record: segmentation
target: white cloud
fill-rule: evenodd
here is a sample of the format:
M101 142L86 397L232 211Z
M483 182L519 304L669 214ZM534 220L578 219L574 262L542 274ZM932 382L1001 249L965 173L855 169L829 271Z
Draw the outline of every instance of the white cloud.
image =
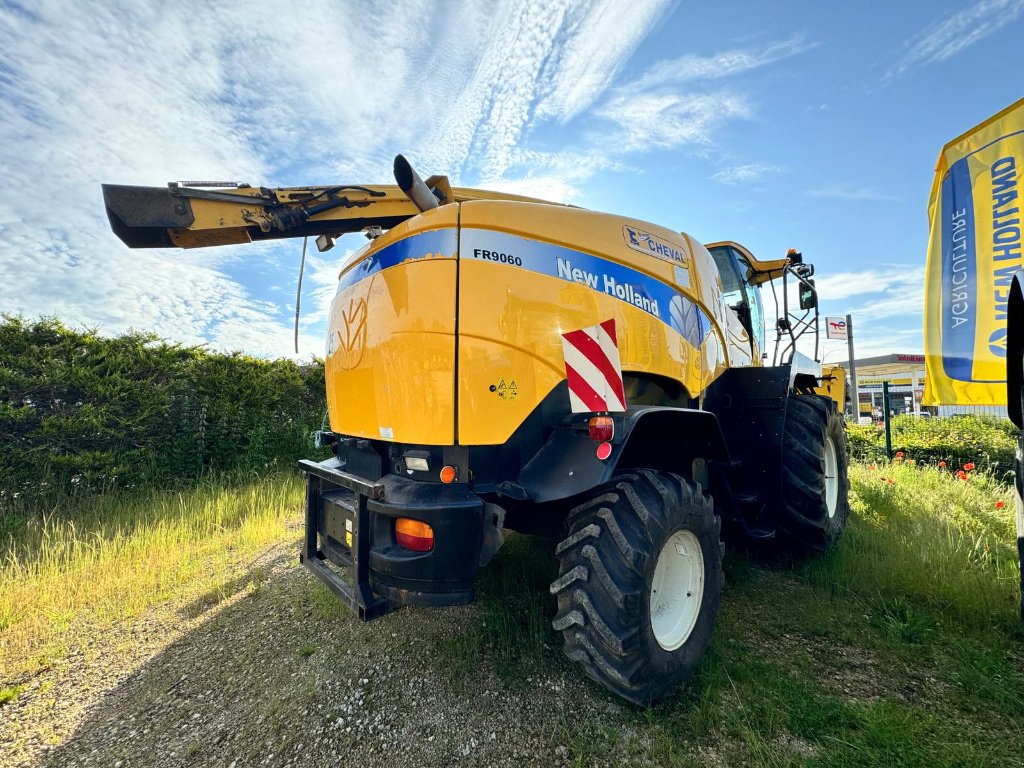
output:
M810 190L806 193L812 197L827 198L832 198L844 200L857 200L887 202L900 202L899 197L881 191L874 187L837 183Z
M557 175L528 175L522 178L492 180L488 182L488 189L513 194L559 203L570 203L579 197L580 192L577 186L571 179Z
M916 281L913 277L897 282L887 288L881 296L858 306L854 306L850 311L858 315L872 320L905 316L919 316L923 325L924 293L924 268L917 270L912 270L907 274L917 277Z
M925 276L925 267L908 268L892 266L858 272L846 272L815 275L814 279L819 299L822 350L828 352L827 360L833 362L845 358L846 343L825 340L824 317L852 314L857 357L895 352L915 352L922 346L922 337ZM771 298L771 289L762 289L762 295L768 327L772 327L777 310ZM805 336L799 344L800 351L809 355L813 353L813 337ZM791 280L789 286L789 300L791 308L799 307L797 287ZM774 351L773 338L768 351Z
M689 144L705 144L711 141L713 133L724 123L733 119L750 117L751 109L745 97L725 92L706 94L681 94L668 92L630 95L616 95L597 110L597 115L615 124L616 128L613 134L605 139L609 145L625 152L639 152L657 148L666 148Z
M924 268L908 268L892 267L891 268L873 269L857 272L842 272L816 276L816 286L820 296L831 301L835 301L859 295L884 293L898 286L922 286L924 279Z
M761 163L749 163L732 166L724 169L712 175L713 179L728 185L737 185L755 182L767 175L779 173L783 171L782 167Z
M658 62L625 88L630 89L649 89L673 83L682 83L700 80L710 80L728 77L762 67L780 60L797 55L815 47L817 43L808 43L803 35L798 34L784 40L772 42L760 49L741 49L728 51L705 57L689 54L676 59Z
M1024 9L1024 0L983 0L974 5L930 25L907 43L908 49L883 77L883 82L889 82L917 68L949 59L996 31L1015 21Z
M640 9L623 0L601 0L595 3L549 2L534 0L489 8L481 21L487 30L476 52L479 58L465 69L473 74L436 124L425 149L425 160L435 167L453 169L467 163L478 170L484 185L503 180L515 162L523 136L539 121L555 119L565 122L593 103L605 90L618 70L663 14L667 0L646 3Z
M0 263L11 278L0 283L0 306L30 315L51 314L113 333L132 327L152 329L175 340L266 354L285 354L291 346L290 324L278 307L255 296L227 273L242 260L257 260L271 245L199 251L129 251L108 231L98 182L158 183L179 178L239 178L266 183L300 156L305 139L296 129L304 125L322 135L317 118L360 124L347 99L330 99L311 81L302 98L289 100L295 85L283 88L283 70L300 79L315 74L308 59L292 55L286 41L311 36L286 15L273 25L239 29L235 18L204 11L187 15L165 13L161 6L133 3L115 12L68 3L38 3L29 16L9 7L0 11L0 162L6 170L2 212L7 225L0 234ZM336 49L359 55L343 38L319 35L309 45L320 66L342 69L346 63L329 52ZM346 19L325 12L323 23L343 34L356 34ZM313 334L303 346L320 351L323 343ZM392 41L385 35L372 38L384 46Z
M537 118L553 118L565 123L592 105L607 88L634 50L671 7L671 0L658 0L639 4L630 0L600 0L583 13L580 5L566 19L567 39L545 67L545 74L551 73L536 111Z
M857 359L896 353L909 354L921 354L923 347L923 338L921 325L913 328L896 328L890 323L881 324L866 322L860 325L855 319L855 355ZM835 341L825 340L822 333L822 359L827 365L848 361L848 345L846 341Z
M800 34L759 48L738 49L706 57L689 54L675 59L659 61L631 80L614 88L600 105L594 109L594 115L612 123L612 130L597 130L594 144L609 148L610 153L631 153L690 145L707 148L724 124L739 119L749 119L754 115L749 97L735 89L706 90L707 84L759 68L815 47ZM751 164L737 168L738 182L774 170L771 166Z

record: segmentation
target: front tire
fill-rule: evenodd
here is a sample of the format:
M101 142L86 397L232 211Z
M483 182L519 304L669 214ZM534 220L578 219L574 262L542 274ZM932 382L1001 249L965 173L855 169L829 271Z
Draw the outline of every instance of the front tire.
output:
M648 705L668 695L694 674L710 641L719 606L722 585L720 519L714 514L712 500L686 479L667 473L642 470L615 478L591 492L589 499L569 512L567 537L555 548L560 560L559 577L550 588L557 597L558 611L552 626L562 632L566 655L579 662L590 677L618 695L637 704Z
M849 515L848 492L848 459L845 430L842 417L831 398L815 395L791 395L787 404L783 443L783 494L778 527L784 541L796 554L821 553L836 544L844 532Z

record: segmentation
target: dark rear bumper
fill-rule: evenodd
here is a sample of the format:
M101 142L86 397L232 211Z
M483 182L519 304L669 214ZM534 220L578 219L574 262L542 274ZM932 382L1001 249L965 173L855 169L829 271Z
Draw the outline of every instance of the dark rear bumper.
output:
M484 502L464 486L427 483L389 474L375 483L344 472L345 465L335 458L319 463L304 461L298 465L307 476L307 527L302 556L302 562L366 620L387 611L385 601L421 605L451 605L472 602L473 584L478 570L483 536ZM428 523L434 531L434 548L428 552L414 552L397 545L394 535L394 518L405 517ZM328 563L350 573L352 584L346 583Z

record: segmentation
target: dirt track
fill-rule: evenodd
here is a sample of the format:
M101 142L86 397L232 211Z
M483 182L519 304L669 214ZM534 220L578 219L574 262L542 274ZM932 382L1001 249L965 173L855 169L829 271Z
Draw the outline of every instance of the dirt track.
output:
M296 561L291 544L273 549L234 584L237 593L224 600L200 600L99 638L93 648L73 649L62 664L37 677L15 701L0 710L4 764L23 766L157 766L352 765L369 766L570 764L591 759L586 750L592 734L607 745L611 728L624 760L632 752L631 733L620 724L627 709L587 681L551 647L539 672L520 679L499 678L488 663L475 664L467 671L452 670L445 648L473 619L478 608L404 609L365 626L353 618Z

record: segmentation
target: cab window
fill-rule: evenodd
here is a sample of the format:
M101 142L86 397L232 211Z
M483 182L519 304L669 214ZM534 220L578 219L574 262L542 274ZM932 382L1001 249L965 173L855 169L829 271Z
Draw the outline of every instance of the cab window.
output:
M709 250L718 268L721 279L724 298L727 305L734 309L745 300L743 293L743 283L736 260L732 252L733 249L726 247L720 247Z
M757 340L758 348L763 351L765 348L765 339L764 316L759 286L754 285L744 282L744 288L747 296L751 322L751 334Z
M724 298L727 305L737 312L743 324L756 342L758 349L764 350L765 336L763 313L759 288L755 285L748 284L745 279L749 266L740 252L730 246L720 246L709 250L718 267L722 282Z

